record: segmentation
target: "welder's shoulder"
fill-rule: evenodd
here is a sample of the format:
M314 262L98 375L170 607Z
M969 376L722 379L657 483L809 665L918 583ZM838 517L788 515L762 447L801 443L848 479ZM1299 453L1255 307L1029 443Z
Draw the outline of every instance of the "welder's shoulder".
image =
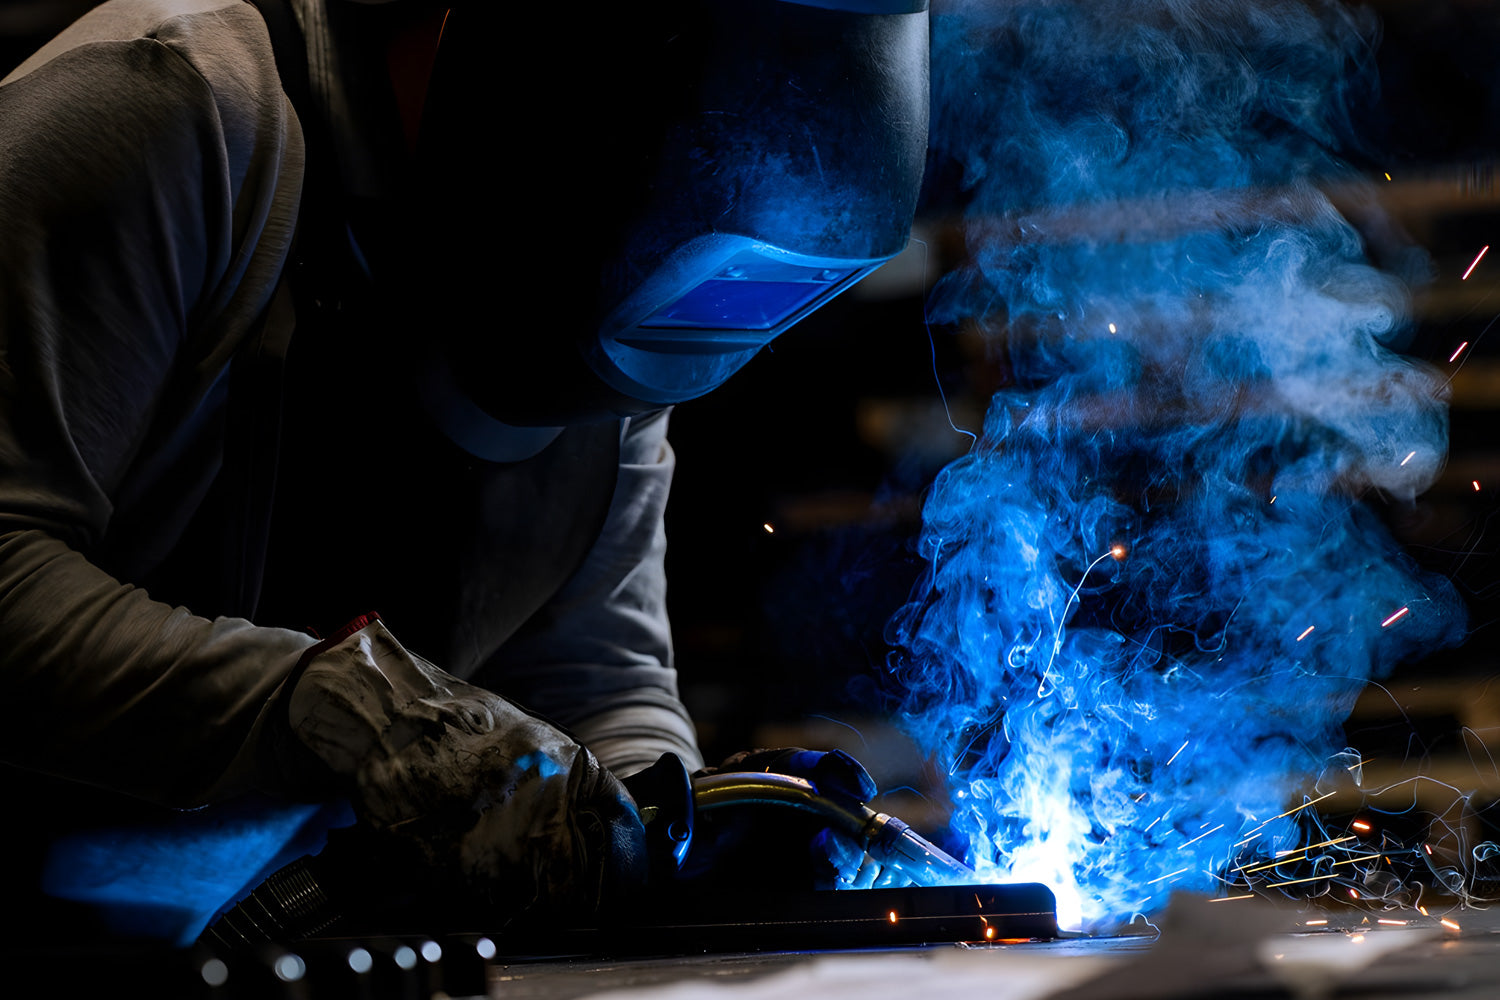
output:
M223 135L231 163L267 141L268 133L284 132L290 112L283 94L265 24L254 7L242 0L110 0L85 14L12 71L0 84L13 93L30 90L48 104L69 98L75 113L100 117L140 109L164 120L190 113L215 119L205 123ZM80 92L88 96L87 103L77 100Z

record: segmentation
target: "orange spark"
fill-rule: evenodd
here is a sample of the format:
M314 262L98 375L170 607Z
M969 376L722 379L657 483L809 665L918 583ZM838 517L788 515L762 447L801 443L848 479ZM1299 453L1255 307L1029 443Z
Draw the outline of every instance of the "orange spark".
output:
M1251 836L1233 846L1238 847L1251 842L1254 838L1254 834L1275 820L1305 809L1334 795L1336 793L1331 791L1274 817L1266 821L1250 831Z
M1488 244L1481 249L1476 257L1462 276L1461 280L1466 280L1477 266L1480 261L1485 255L1489 248Z

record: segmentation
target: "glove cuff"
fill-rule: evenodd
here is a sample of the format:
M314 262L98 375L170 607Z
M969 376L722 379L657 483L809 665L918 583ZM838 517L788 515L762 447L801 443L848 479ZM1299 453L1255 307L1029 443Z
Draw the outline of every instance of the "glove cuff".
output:
M297 735L291 721L291 700L298 683L314 658L371 624L380 620L374 612L353 619L333 634L304 649L296 663L272 698L266 718L265 736L261 742L261 771L276 778L263 791L300 801L323 801L332 793L344 794L349 791L347 779L337 773Z

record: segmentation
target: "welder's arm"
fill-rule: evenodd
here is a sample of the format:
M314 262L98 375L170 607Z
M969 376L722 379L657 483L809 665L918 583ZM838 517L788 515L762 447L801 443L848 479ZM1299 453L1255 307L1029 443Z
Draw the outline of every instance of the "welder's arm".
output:
M301 180L302 142L295 118L282 100L268 49L260 62L239 60L223 72L191 64L169 44L174 29L164 28L151 38L101 40L0 85L0 668L0 757L12 763L178 806L219 798L268 780L256 752L265 708L311 638L238 620L208 620L160 602L110 576L87 558L111 529L128 470L147 454L163 460L193 438L171 436L174 420L210 410L190 389L207 391L267 301L288 244ZM247 4L211 16L214 31L249 30L258 23ZM214 467L211 454L187 454L185 467ZM206 78L215 76L236 93L214 92ZM120 7L109 14L127 19L139 11ZM108 22L112 38L129 28ZM278 100L257 100L272 86Z
M603 530L580 570L479 675L479 682L566 726L615 773L623 777L653 764L664 752L675 752L691 770L702 765L693 725L678 696L666 602L664 513L675 460L667 438L667 410L630 419L623 431L619 479Z

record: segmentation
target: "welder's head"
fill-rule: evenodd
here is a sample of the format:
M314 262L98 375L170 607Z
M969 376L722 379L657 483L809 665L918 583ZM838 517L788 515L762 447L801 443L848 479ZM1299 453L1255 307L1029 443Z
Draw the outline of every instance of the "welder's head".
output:
M772 339L905 247L921 179L927 132L927 0L664 0L640 5L599 2L566 8L475 3L454 6L444 30L418 143L422 198L416 228L425 302L460 387L489 414L508 423L540 425L637 412L694 398L721 384Z

